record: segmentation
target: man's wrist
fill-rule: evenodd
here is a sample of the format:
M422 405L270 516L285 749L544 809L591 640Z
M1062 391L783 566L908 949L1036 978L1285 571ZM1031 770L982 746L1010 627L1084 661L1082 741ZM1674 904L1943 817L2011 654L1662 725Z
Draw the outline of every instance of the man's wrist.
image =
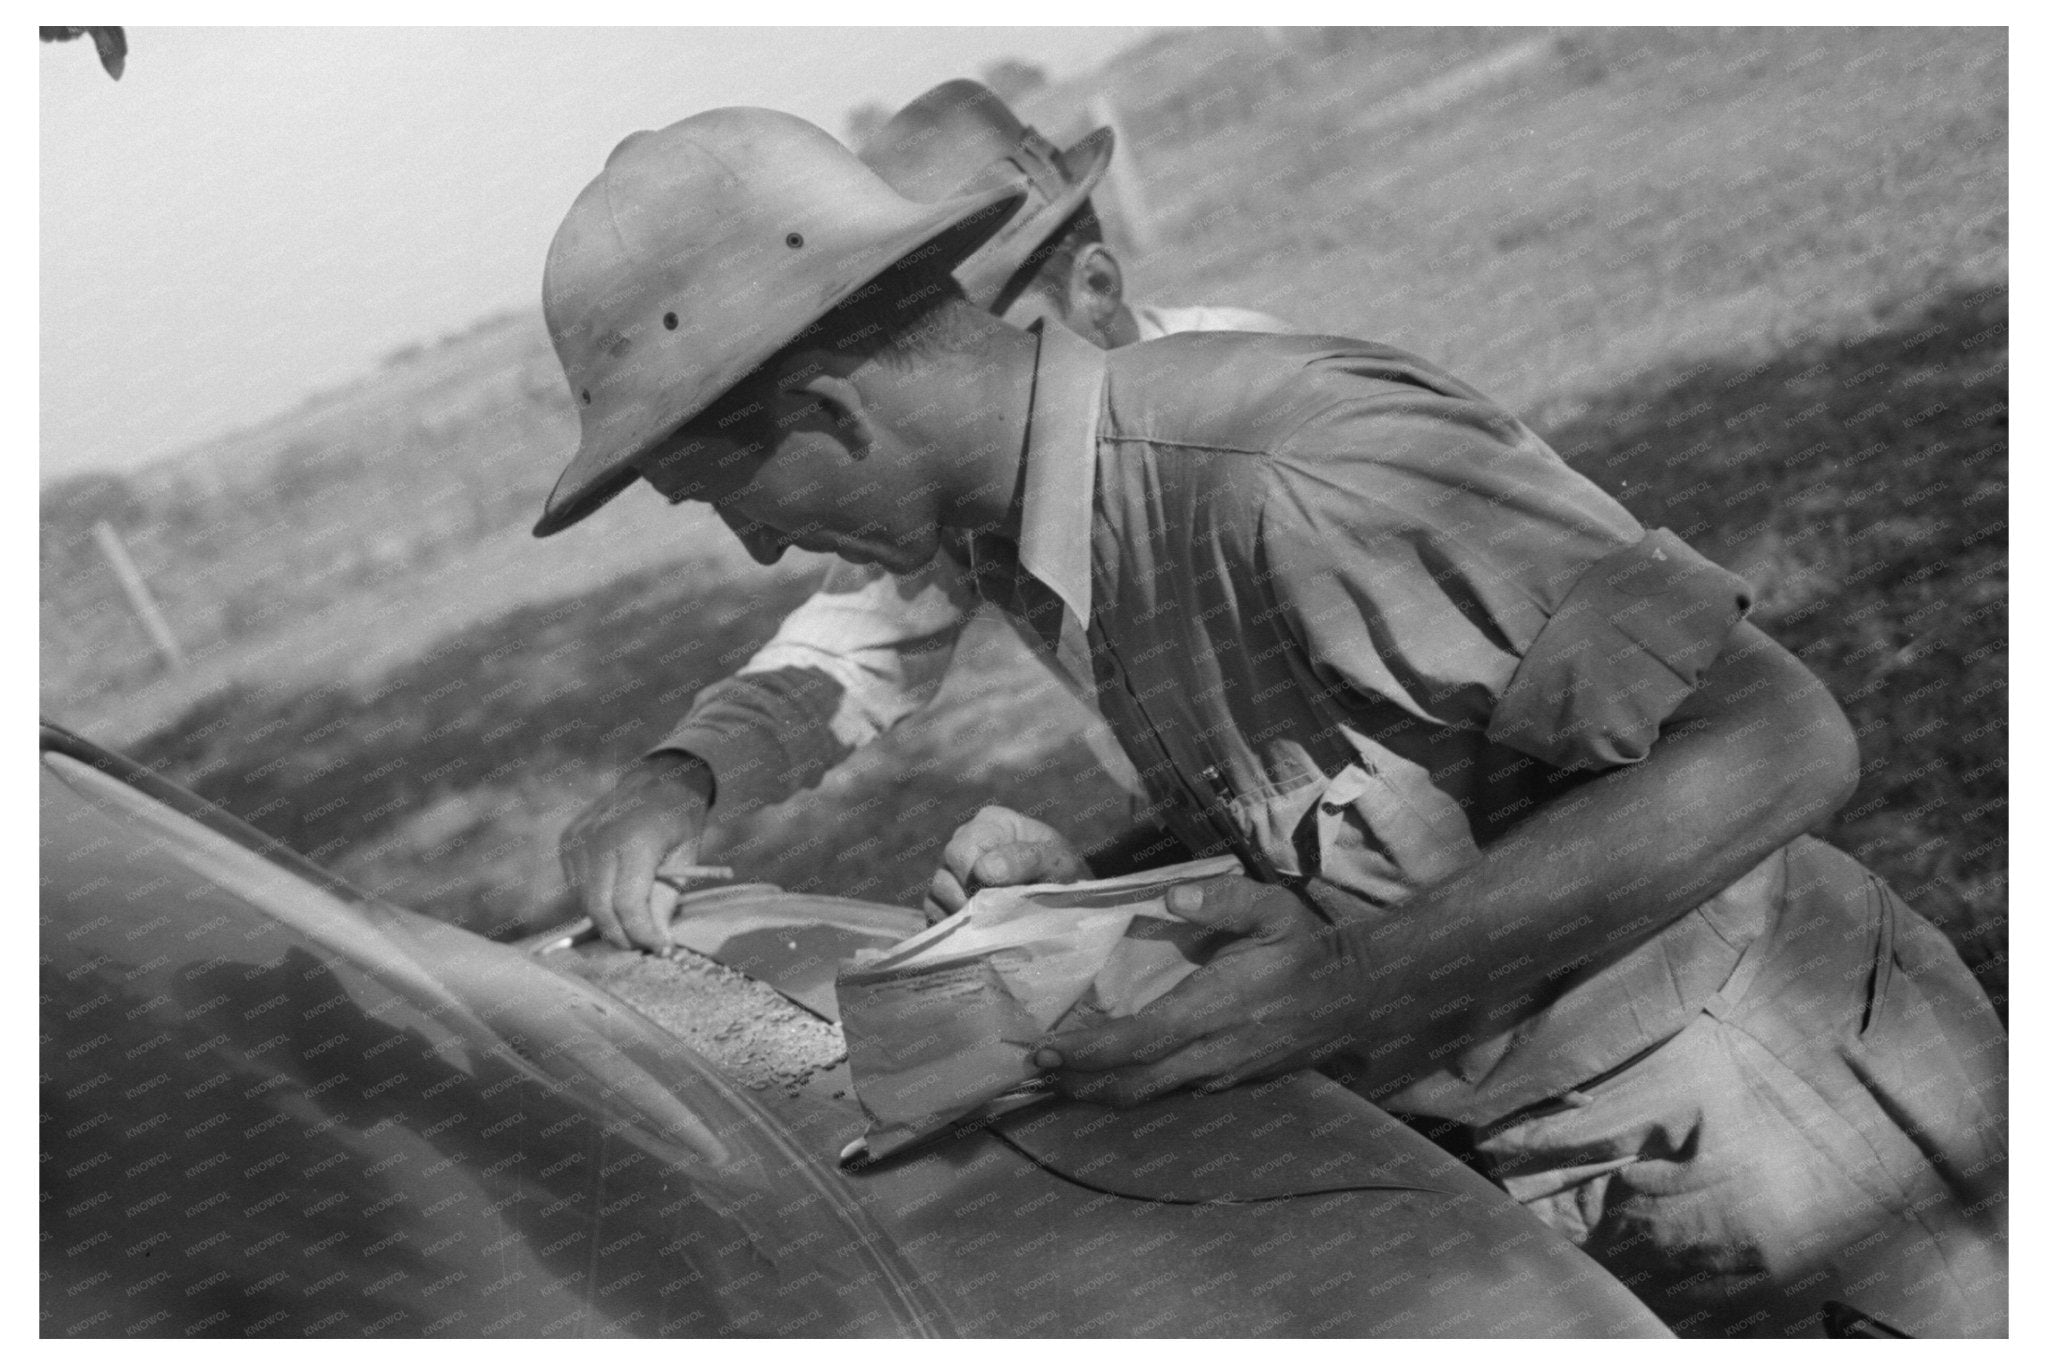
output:
M708 763L696 754L683 750L658 750L639 759L638 769L649 778L665 785L673 785L688 791L707 810L715 803L716 779Z
M1397 1036L1425 1022L1418 1017L1431 1008L1427 986L1418 986L1428 965L1420 959L1416 919L1400 916L1322 878L1310 878L1295 890L1324 923L1333 948L1330 970L1346 983L1344 1017L1353 1030L1363 1038Z

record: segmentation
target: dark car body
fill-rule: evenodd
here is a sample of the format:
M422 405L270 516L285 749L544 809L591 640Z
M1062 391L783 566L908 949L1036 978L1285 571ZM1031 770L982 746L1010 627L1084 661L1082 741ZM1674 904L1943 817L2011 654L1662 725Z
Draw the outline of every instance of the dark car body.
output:
M1120 1112L1058 1101L852 1173L836 1157L863 1126L842 1066L797 1090L750 1091L620 999L541 960L546 951L609 951L552 944L506 945L365 896L189 794L74 735L44 727L41 781L41 1308L45 1336L1030 1335L1664 1335L1661 1325L1614 1280L1496 1189L1372 1106L1314 1075ZM708 897L689 912L738 964L812 1000L832 957L897 933L904 912L759 888Z

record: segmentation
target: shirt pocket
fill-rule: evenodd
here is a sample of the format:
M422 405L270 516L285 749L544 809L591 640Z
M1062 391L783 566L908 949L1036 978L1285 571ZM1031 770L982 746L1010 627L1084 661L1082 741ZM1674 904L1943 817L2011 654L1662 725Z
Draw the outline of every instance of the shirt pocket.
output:
M1267 877L1298 877L1310 874L1314 869L1303 866L1295 833L1317 802L1324 784L1320 772L1297 773L1269 785L1250 797L1231 797L1224 805L1246 844L1239 852L1251 862L1259 875Z
M1333 776L1316 803L1316 838L1322 878L1382 904L1396 904L1421 886L1446 878L1476 861L1480 855L1461 806L1434 783L1425 768L1375 745L1367 752L1368 741L1354 741L1360 757Z

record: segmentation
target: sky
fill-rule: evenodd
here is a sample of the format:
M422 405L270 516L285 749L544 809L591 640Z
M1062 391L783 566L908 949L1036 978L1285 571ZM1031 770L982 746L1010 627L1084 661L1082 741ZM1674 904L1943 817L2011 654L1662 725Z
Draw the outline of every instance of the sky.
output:
M1056 79L1086 71L1143 34L1140 28L427 29L131 29L124 78L109 80L86 41L40 45L40 472L45 481L91 468L125 469L295 406L306 394L346 382L398 347L456 332L489 313L537 307L542 261L560 216L621 136L721 104L784 108L841 135L847 110L872 100L896 107L927 87L1010 56L1037 63Z

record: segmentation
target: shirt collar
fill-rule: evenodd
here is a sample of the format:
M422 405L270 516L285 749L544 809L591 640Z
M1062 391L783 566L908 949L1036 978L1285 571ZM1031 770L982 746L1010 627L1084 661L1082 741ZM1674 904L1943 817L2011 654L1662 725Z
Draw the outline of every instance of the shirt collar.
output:
M1018 548L1020 567L1060 597L1080 629L1089 626L1092 607L1092 544L1097 440L1107 368L1106 353L1049 318L1039 324L1039 341L1023 460L1022 514Z

